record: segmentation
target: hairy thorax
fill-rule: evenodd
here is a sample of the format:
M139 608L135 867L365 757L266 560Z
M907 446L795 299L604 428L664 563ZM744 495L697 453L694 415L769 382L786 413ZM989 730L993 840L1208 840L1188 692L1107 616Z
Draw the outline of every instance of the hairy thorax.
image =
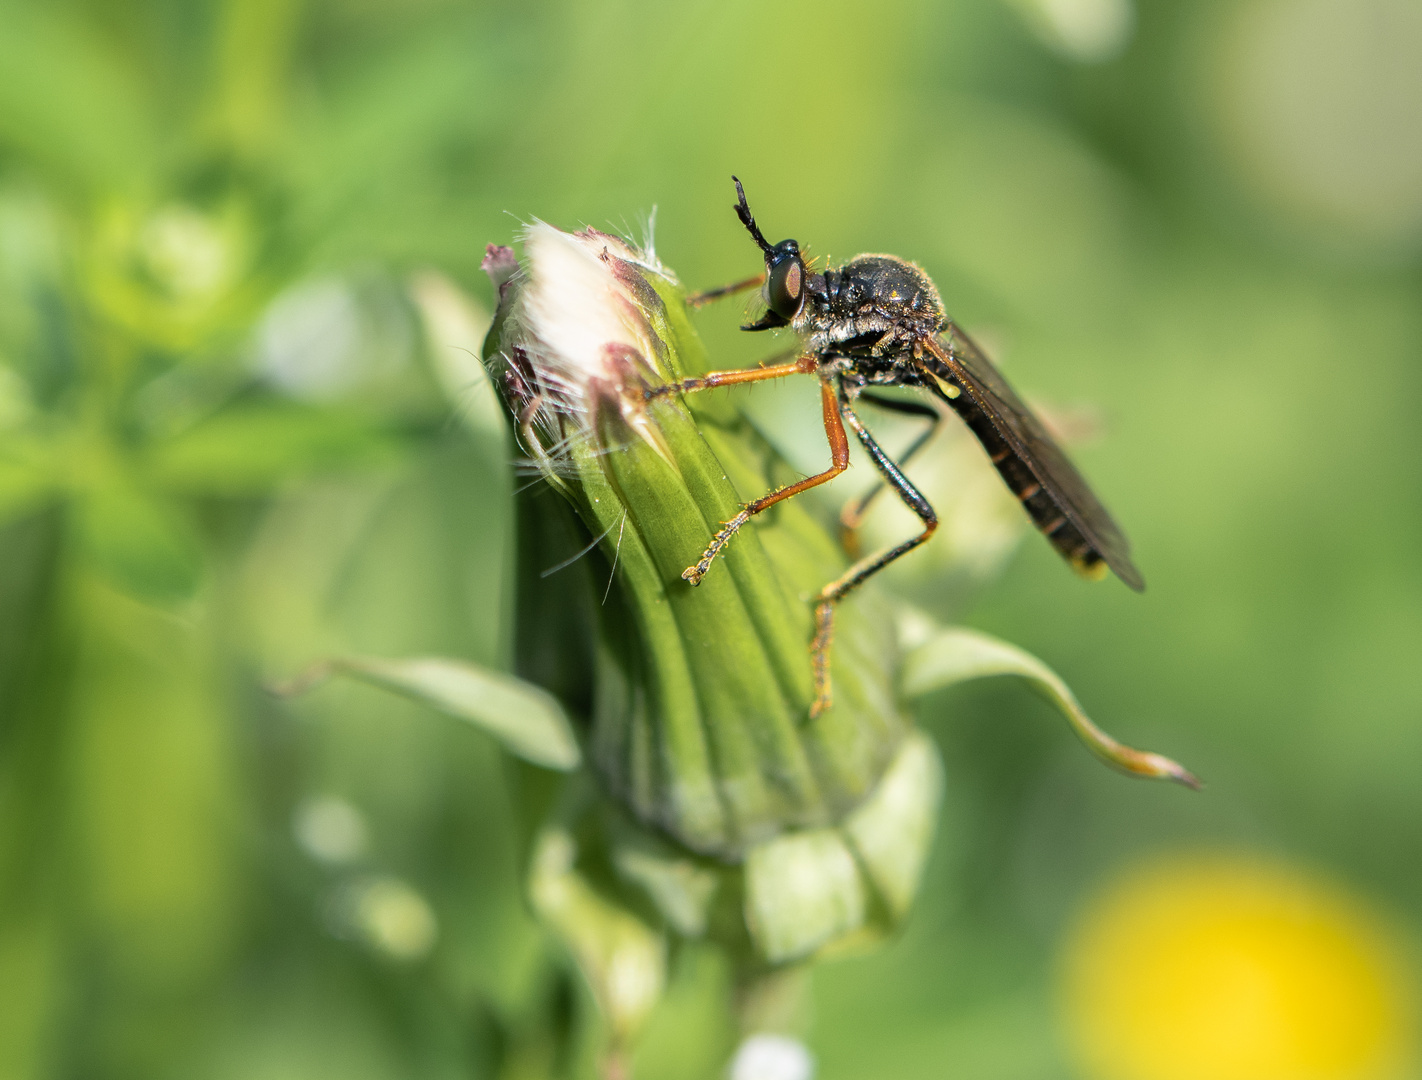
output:
M826 272L821 280L814 280L796 326L806 337L807 348L825 363L876 382L879 369L890 369L912 349L913 341L938 333L946 319L937 289L923 271L907 261L884 255L861 255L840 267Z

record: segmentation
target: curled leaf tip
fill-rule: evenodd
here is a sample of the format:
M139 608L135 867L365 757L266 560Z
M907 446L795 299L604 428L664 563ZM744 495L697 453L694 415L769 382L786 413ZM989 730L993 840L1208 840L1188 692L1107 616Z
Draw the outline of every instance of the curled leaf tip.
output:
M1091 749L1105 762L1128 774L1147 779L1161 779L1173 782L1197 791L1202 790L1203 785L1199 778L1173 759L1160 754L1137 750L1118 742L1096 729L1093 734L1083 736Z
M1199 779L1175 761L1160 754L1137 750L1118 741L1097 726L1087 715L1063 680L1037 658L1000 640L960 627L933 627L931 621L918 617L903 628L905 639L911 643L904 665L903 686L911 697L973 678L1006 675L1019 676L1058 708L1086 747L1105 763L1129 775L1173 781L1197 791L1203 787Z
M1173 760L1165 759L1170 771L1167 776L1172 780L1195 791L1203 791L1204 783L1195 775Z
M291 678L263 684L266 691L274 696L285 699L301 696L328 680L334 671L333 661L323 660L311 665Z

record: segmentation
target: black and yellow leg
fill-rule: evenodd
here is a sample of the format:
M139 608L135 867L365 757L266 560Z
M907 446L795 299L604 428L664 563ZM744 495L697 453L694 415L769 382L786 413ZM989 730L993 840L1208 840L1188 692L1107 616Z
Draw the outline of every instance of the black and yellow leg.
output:
M900 467L883 451L853 411L847 398L840 396L839 407L844 422L852 428L887 484L921 520L924 527L921 533L883 552L855 563L839 578L825 586L818 595L815 613L816 635L812 646L816 696L811 708L811 717L819 716L832 702L830 674L830 651L833 635L834 605L873 575L903 555L923 544L932 536L938 525L938 519L932 507L904 475Z
M832 456L832 463L827 470L772 492L743 506L742 510L717 532L697 563L683 572L682 577L692 585L698 585L718 555L736 532L752 517L779 502L833 479L845 470L849 463L849 449L836 390L829 380L821 380L823 420Z
M885 410L928 420L928 426L918 435L901 456L897 467L902 471L932 438L944 415L938 409L924 403L883 397L863 392L858 398ZM842 544L852 557L858 557L859 549L857 531L869 506L886 485L881 479L863 495L846 503L842 508L840 516Z

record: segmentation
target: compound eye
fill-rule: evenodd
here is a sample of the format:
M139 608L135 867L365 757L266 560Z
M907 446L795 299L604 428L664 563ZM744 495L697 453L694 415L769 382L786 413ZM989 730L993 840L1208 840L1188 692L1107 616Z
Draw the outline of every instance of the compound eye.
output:
M766 298L768 305L773 312L788 321L792 321L799 312L804 299L805 270L803 262L797 253L783 257L772 264L768 271Z

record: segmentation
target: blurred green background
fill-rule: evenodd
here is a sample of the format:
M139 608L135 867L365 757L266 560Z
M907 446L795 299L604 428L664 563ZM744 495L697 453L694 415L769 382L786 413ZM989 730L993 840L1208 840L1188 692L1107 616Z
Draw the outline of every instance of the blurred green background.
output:
M486 242L509 243L529 218L641 234L655 206L657 254L694 288L742 277L759 265L730 208L734 170L771 240L793 235L822 257L886 250L920 262L1022 391L1092 430L1075 454L1132 537L1149 591L1080 582L1032 535L1000 578L917 598L1041 655L1115 735L1179 758L1208 781L1204 795L1122 780L1085 755L1047 707L1006 682L942 693L919 713L948 762L948 799L928 880L906 935L877 954L817 969L807 1038L824 1077L1176 1077L1147 1054L1113 1065L1089 1051L1066 969L1108 883L1145 859L1185 875L1202 855L1282 868L1284 908L1312 891L1345 897L1325 931L1394 966L1373 978L1381 1050L1243 1077L1416 1075L1412 943L1422 908L1422 274L1422 6L1414 0L960 0L935 3L482 3L459 0L0 0L0 1077L541 1077L540 1030L581 1008L520 901L516 776L483 736L368 689L335 686L293 706L270 699L261 685L335 650L509 662L511 449L489 424L459 422L460 341L475 348L493 296L477 268ZM652 1026L640 1076L717 1076L730 1044L704 999L713 958L687 950L670 1000ZM820 462L813 385L739 393L804 468ZM753 364L768 344L739 334L734 300L698 318L720 366ZM1246 947L1240 961L1264 981L1313 962L1303 945L1273 966Z

